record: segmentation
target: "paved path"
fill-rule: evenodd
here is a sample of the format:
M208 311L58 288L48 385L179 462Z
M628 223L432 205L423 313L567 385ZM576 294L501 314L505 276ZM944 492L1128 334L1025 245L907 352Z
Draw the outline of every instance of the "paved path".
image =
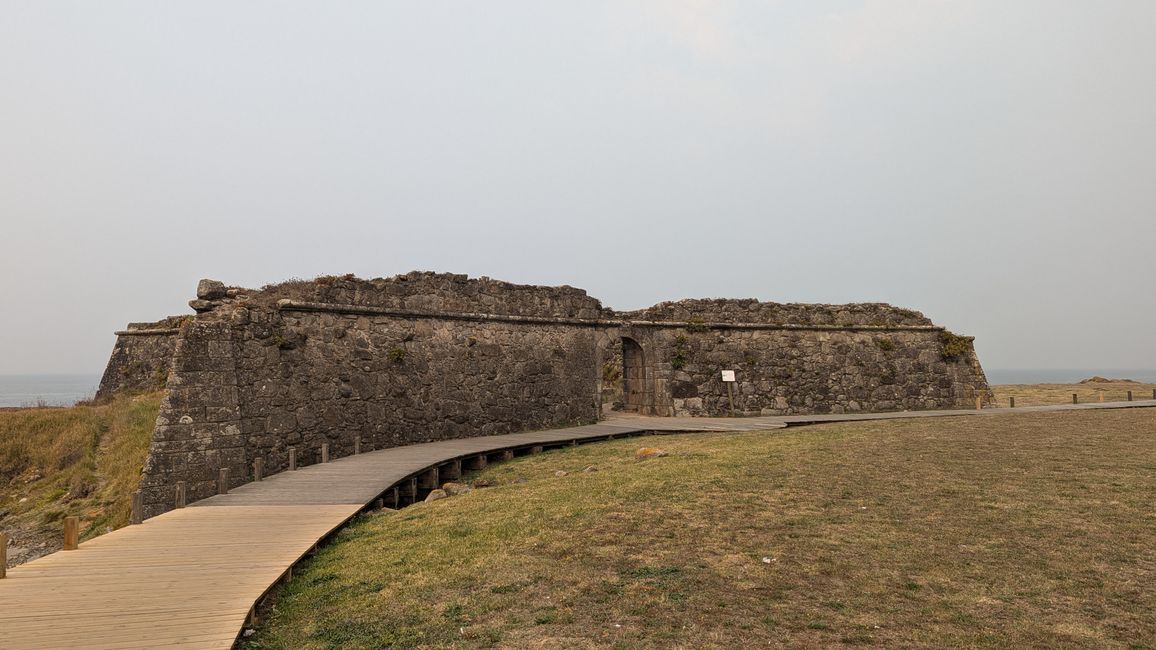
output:
M254 604L324 538L378 498L404 503L422 496L421 483L429 487L460 472L462 465L548 447L646 432L754 430L783 428L789 423L975 415L975 410L901 413L730 419L619 417L593 426L436 442L370 452L277 475L105 535L83 543L78 550L58 552L10 570L0 585L0 648L229 648L238 636ZM1026 411L1156 406L1156 400L1139 402L1013 409ZM981 415L995 415L1012 409L991 409Z

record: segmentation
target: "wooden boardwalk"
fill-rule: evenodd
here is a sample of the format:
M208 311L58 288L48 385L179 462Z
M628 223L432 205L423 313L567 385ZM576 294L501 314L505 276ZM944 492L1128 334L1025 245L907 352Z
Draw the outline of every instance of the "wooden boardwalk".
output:
M566 429L433 442L364 453L279 474L110 533L82 543L77 550L58 552L12 569L0 583L0 648L231 648L255 603L321 540L381 496L392 500L392 487L401 483L400 498L409 500L422 495L406 496L405 489L437 465L452 470L456 461L498 457L506 450L523 452L535 446L550 447L656 430L669 431L739 430L785 427L779 419L693 420L641 418Z
M229 648L234 644L256 602L319 542L379 498L410 502L444 479L455 477L463 465L518 453L647 432L758 430L812 422L1002 414L1009 412L1155 407L1156 401L1010 409L728 419L621 417L591 426L434 442L369 452L274 475L265 479L82 543L77 551L62 551L9 570L7 579L0 580L0 645L1 649L50 648Z

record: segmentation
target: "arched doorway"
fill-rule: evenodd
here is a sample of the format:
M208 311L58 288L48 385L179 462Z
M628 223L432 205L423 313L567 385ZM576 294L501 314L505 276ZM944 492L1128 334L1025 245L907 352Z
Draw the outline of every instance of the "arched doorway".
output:
M634 412L644 412L646 379L644 357L642 348L635 340L623 336L622 342L623 376L623 394L624 410Z

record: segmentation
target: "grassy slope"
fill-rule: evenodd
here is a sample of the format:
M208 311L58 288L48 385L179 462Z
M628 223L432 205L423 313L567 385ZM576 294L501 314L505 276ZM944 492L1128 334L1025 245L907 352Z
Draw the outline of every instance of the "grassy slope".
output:
M136 489L159 408L160 393L121 397L102 405L0 411L0 528L13 537L13 547L28 549L31 557L59 548L63 516L74 515L81 517L82 538L86 539L127 524L131 505L131 493Z
M500 485L393 513L365 517L347 529L286 587L248 648L437 647L681 647L828 646L845 644L1112 647L1156 647L1156 532L1151 505L1156 501L1156 410L1138 410L840 424L764 433L687 435L617 441L552 452L493 466L481 474ZM643 444L661 444L672 456L638 463L632 453Z

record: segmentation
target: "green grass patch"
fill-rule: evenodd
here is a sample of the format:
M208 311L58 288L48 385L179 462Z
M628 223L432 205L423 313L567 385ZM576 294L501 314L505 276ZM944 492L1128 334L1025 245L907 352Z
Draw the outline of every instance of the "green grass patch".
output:
M246 648L520 648L525 647L640 648L825 647L870 644L886 647L1153 647L1156 643L1156 527L1152 527L1152 503L1156 502L1156 410L1016 414L1003 417L848 423L767 432L686 435L614 441L554 451L493 466L478 475L498 484L460 496L360 519L328 545L281 592ZM671 455L638 463L633 454L643 444L659 444Z
M66 516L79 516L83 540L127 524L131 508L131 493L137 489L159 408L161 392L143 395L118 397L106 403L65 408L43 408L0 411L0 527L10 534L16 545L35 543L42 539L52 548L60 547L60 521Z

